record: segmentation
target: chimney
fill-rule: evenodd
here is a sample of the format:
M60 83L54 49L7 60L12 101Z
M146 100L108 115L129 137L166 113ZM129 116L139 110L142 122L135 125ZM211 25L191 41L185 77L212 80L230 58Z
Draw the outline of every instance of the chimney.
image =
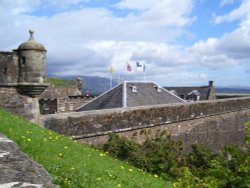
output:
M213 85L213 81L209 81L209 86L212 87Z

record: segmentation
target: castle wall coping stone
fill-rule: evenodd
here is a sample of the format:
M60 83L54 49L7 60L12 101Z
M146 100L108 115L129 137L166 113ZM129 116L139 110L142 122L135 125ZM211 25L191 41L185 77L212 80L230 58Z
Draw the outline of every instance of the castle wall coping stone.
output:
M15 143L0 133L0 167L1 171L0 182L0 188L24 187L45 188L58 188L58 186L52 184L52 179L46 170L40 165L34 161L21 151Z
M123 108L77 112L54 114L41 116L40 121L40 125L53 130L69 136L73 136L75 138L81 138L104 134L108 134L110 132L124 131L149 127L191 120L230 112L239 111L250 108L250 97L244 97L246 98L226 99L210 101L205 101L181 104L168 104L127 108Z

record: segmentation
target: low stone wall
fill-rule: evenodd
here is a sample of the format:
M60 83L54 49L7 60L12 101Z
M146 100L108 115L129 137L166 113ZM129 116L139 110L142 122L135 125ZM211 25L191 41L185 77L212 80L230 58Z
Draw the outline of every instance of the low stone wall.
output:
M140 143L144 142L148 137L154 137L159 130L168 132L174 139L182 140L184 144L184 151L191 151L191 145L199 143L205 145L209 148L215 150L220 150L223 146L231 144L235 144L241 147L245 147L245 130L244 126L245 122L250 121L250 110L242 110L244 111L233 112L190 120L180 122L172 123L141 129L135 129L122 132L117 132L117 134L121 136L126 137ZM109 135L100 135L98 136L91 137L79 139L77 140L82 143L87 143L93 145L103 144L108 141Z
M72 136L76 139L83 139L88 140L87 138L105 135L111 132L130 132L146 128L157 129L161 126L172 127L173 128L168 130L171 134L179 137L187 141L188 137L193 137L198 138L191 141L201 143L204 139L203 135L207 135L206 142L208 146L211 143L216 143L213 141L208 141L221 136L222 143L216 144L220 146L226 144L223 140L223 133L227 133L228 144L231 136L233 143L242 143L244 139L244 122L250 121L250 114L249 110L250 106L250 98L238 98L236 99L230 99L211 101L197 102L185 104L163 105L152 106L122 109L105 110L71 113L43 116L40 121L41 125L45 127L66 135ZM235 138L240 135L239 141ZM143 138L143 136L138 136L138 139ZM206 118L211 118L205 122L204 122ZM182 130L186 130L183 132L179 132ZM231 115L226 115L232 113ZM190 132L190 134L185 133Z
M77 97L73 98L72 96L71 98L67 97L69 98L64 98L58 99L58 112L61 113L66 112L70 112L74 111L81 106L87 103L91 100L94 100L91 98L86 97L80 98L82 97Z

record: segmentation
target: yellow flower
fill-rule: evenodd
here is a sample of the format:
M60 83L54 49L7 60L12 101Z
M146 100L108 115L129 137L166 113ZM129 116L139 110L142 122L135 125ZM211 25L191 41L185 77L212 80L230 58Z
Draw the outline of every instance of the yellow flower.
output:
M61 153L57 154L61 157L64 155Z
M121 184L117 184L117 187L122 187Z
M120 166L123 171L124 167L125 166Z
M101 181L101 178L99 177L95 180Z
M32 140L29 138L26 140L30 142Z
M101 153L100 154L101 157L105 156L105 154Z
M132 170L134 169L129 169L130 172L134 171Z
M158 175L154 174L154 177L158 178Z
M68 149L68 147L66 146L63 147L66 149Z

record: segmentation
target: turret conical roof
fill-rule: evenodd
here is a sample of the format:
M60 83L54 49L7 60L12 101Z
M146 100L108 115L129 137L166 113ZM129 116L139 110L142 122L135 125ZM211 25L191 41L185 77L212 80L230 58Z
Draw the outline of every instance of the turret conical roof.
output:
M28 41L23 43L19 45L18 50L35 50L42 51L46 51L45 47L40 43L36 42L33 36L34 32L34 31L29 30L30 36L29 40Z

